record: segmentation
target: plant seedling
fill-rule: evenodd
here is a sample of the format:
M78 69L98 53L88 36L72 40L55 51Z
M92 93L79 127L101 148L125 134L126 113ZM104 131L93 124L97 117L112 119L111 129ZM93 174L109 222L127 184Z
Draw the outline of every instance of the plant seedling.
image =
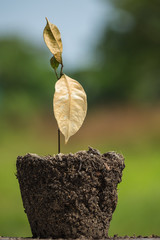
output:
M67 143L70 137L76 133L82 125L86 115L87 111L87 97L85 92L83 88L80 83L63 73L63 64L62 55L63 47L60 32L58 28L53 24L49 22L46 17L47 23L44 29L43 34L44 40L46 44L53 56L50 60L51 65L55 72L56 77L57 81L55 85L55 91L53 100L53 104L54 114L57 121L58 127L58 153L60 153L60 133L61 131L65 138L65 143ZM61 65L59 73L57 72L59 65Z
M90 147L88 151L80 151L74 154L65 154L43 157L36 154L27 154L24 156L18 156L16 164L17 170L17 176L21 192L23 203L31 228L33 238L39 238L44 239L48 238L57 239L104 239L108 238L108 232L111 219L117 204L117 185L121 182L122 176L122 172L125 166L123 156L114 152L110 152L102 154L97 150ZM65 143L74 134L79 130L85 118L87 110L87 98L85 92L80 84L75 80L63 73L62 48L62 43L60 33L57 27L47 20L47 24L44 30L44 39L47 46L53 55L50 61L51 65L55 72L57 79L55 86L55 90L53 102L54 114L58 124L58 153L60 153L60 131L65 137Z

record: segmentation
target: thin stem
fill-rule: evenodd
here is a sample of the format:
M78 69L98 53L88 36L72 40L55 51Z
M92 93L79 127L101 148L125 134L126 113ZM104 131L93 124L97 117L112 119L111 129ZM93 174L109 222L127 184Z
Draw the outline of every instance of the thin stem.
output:
M57 80L61 79L60 78L63 74L63 63L61 64L60 77L58 75L56 69L54 69ZM58 155L60 152L60 130L58 127Z
M57 77L57 81L59 78L56 70L54 69L56 77Z
M58 155L60 152L60 131L58 127Z
M63 61L61 64L60 77L63 75Z

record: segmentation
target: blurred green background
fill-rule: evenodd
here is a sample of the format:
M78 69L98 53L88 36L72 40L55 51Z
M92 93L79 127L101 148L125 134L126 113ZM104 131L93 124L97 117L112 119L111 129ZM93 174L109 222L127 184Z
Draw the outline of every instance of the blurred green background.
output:
M16 0L13 7L6 1L1 1L1 20L4 16L12 22L6 20L1 22L0 29L0 236L25 237L31 237L29 225L23 209L16 173L16 159L18 155L23 155L28 152L44 155L57 153L57 127L52 110L52 101L54 90L55 76L49 64L50 54L45 44L37 41L35 35L36 29L42 41L42 32L45 25L44 17L49 15L49 20L57 25L62 33L62 40L64 44L64 70L66 74L80 82L88 94L88 114L82 127L77 134L70 139L68 144L64 145L64 138L61 139L61 148L63 153L74 152L85 149L89 146L99 149L102 153L114 150L124 155L126 167L124 171L122 183L118 186L119 198L118 205L112 219L109 235L148 235L155 234L160 235L160 94L160 0L133 0L91 1L78 3L71 0L67 3L63 0L59 3L48 1L48 6L42 1L35 1L32 8L32 2L28 0L24 8L21 2ZM31 32L27 31L24 24L22 28L22 34L10 29L17 29L21 26L15 23L15 18L19 22L23 21ZM73 52L74 44L74 38L78 39ZM35 19L33 26L29 18ZM24 14L27 7L30 14ZM58 9L61 8L61 16ZM42 22L38 22L41 17ZM26 34L30 34L30 38ZM77 61L77 65L73 63Z

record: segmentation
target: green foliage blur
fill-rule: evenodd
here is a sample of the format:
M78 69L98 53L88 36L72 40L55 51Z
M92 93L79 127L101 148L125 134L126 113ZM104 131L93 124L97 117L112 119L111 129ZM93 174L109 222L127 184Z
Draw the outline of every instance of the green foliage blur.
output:
M159 65L160 59L160 0L154 0L112 0L108 1L112 6L110 21L106 23L103 33L93 52L93 62L90 67L72 72L68 75L79 81L83 86L88 95L89 111L83 126L77 134L71 138L68 144L64 145L64 139L61 140L61 148L63 153L75 152L83 149L87 149L88 145L96 148L103 152L114 150L125 155L126 166L122 183L118 186L119 196L118 205L113 217L109 234L130 235L146 235L155 234L160 235L160 193L159 189L160 175L160 150L159 146L160 140L160 69ZM16 157L31 152L44 155L57 153L57 127L52 110L52 102L56 78L49 62L51 56L44 50L20 39L10 38L0 38L0 236L25 237L31 237L31 232L23 208L18 183L16 177Z
M133 0L129 1L123 0L120 1L116 0L111 0L110 3L113 4L113 8L109 23L107 21L107 26L97 46L94 56L94 68L76 73L75 76L84 79L83 83L88 92L90 103L98 102L106 103L119 102L124 103L128 102L141 103L154 103L160 100L160 68L159 64L160 54L160 2L157 0L149 1L151 0Z
M31 118L29 117L34 115L34 112L38 112L45 113L52 105L52 98L54 89L54 85L55 77L49 69L47 54L43 50L36 47L19 39L9 39L0 39L0 51L1 55L0 60L0 106L1 120L4 119L7 121L10 119L15 120L19 122L27 121Z

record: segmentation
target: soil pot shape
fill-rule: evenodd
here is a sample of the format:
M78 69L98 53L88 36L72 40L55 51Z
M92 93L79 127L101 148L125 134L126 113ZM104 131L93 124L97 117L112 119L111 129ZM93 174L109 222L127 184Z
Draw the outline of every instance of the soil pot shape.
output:
M122 172L125 166L123 156L114 152L110 152L101 154L95 149L89 148L89 151L81 151L74 154L59 154L52 156L41 157L35 154L26 154L24 157L20 156L17 159L17 177L19 182L23 203L30 225L33 237L46 238L79 238L81 237L97 239L108 237L108 231L110 222L117 203L117 185L121 182Z

